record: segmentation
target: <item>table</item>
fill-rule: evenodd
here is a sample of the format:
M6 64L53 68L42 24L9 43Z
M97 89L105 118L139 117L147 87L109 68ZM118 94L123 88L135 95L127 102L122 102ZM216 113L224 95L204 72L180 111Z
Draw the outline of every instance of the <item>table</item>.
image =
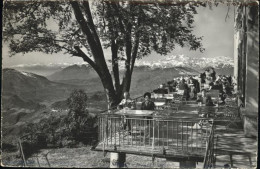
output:
M173 93L165 94L152 94L151 98L157 99L158 98L170 100L174 99L174 98L177 94L177 92L171 92Z
M126 109L122 109L118 111L113 114L119 115L126 116L124 115L131 116L135 116L148 117L152 117L155 112L154 110L134 110Z

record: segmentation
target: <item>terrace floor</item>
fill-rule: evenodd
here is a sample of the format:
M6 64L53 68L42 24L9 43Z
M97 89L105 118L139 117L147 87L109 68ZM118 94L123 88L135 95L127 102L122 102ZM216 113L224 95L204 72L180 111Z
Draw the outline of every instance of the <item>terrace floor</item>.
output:
M228 120L224 119L219 119L216 124L214 134L216 161L215 167L218 168L230 167L233 168L255 168L257 165L257 138L246 138L242 126L242 122L238 121L237 125L231 125L227 128L225 127ZM192 105L182 107L176 112L170 112L164 111L165 114L167 114L167 118L173 117L176 118L189 118L194 119L198 118L198 112L196 106L193 108ZM169 153L176 154L176 156L182 156L186 152L179 153L182 151L176 151L175 147L171 147L165 146L166 149ZM141 146L137 148L139 152L147 152L152 149L148 143L148 146ZM200 156L204 156L205 148L201 145L205 144L204 140L199 147L202 147L201 151L196 155ZM174 162L171 164L169 162L167 166L170 168L179 166ZM203 163L198 161L197 168L203 168ZM127 147L127 151L128 150L136 151L136 148L129 146L131 147ZM101 150L103 149L102 144L100 144L96 147ZM155 153L162 154L161 149L157 149ZM222 108L218 109L219 113L222 113ZM113 147L110 147L110 150L113 151ZM187 142L192 147L193 147L191 143ZM175 138L172 143L176 142ZM195 139L197 137L192 137ZM173 166L168 166L168 165L172 165ZM161 129L163 130L163 126Z
M216 168L223 168L227 163L230 167L235 168L254 168L256 167L257 159L257 139L253 138L246 138L244 135L243 129L238 127L234 126L234 128L230 127L231 128L227 129L222 125L218 125L217 124L215 132L216 148L215 154L216 152Z

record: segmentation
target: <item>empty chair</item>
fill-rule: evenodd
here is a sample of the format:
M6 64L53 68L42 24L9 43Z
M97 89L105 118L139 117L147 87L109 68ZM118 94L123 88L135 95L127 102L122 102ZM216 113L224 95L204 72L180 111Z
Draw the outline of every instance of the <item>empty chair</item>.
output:
M240 106L236 106L228 105L225 106L225 110L224 117L227 121L227 123L225 125L226 129L230 128L231 125L236 125L234 126L238 128L238 126L239 128L238 123L241 122L240 110L242 106L242 103Z

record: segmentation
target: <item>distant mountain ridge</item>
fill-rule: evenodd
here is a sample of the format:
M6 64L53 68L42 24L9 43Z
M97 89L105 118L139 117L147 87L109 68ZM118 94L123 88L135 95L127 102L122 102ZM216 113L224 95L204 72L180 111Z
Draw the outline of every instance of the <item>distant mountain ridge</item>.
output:
M202 69L206 67L211 66L217 69L224 68L233 68L234 62L233 58L232 58L225 56L219 56L206 58L204 57L194 57L182 55L170 55L168 56L162 56L162 59L160 59L156 61L151 61L137 60L135 64L135 67L144 67L142 66L153 68L151 69L158 68L162 68L183 67L187 67L195 69ZM45 76L50 76L57 72L61 71L65 68L75 65L83 66L83 70L85 68L91 67L86 62L74 63L67 63L63 62L65 63L60 63L38 64L22 64L9 67L11 68L22 71L30 72ZM119 61L119 69L122 70L124 69L124 61ZM111 69L111 63L108 62L109 69Z
M50 81L45 77L36 74L20 71L18 71L14 69L6 68L7 69L3 69L2 74L3 78L2 83L2 98L3 96L7 98L11 96L17 96L15 100L22 100L26 102L29 101L35 101L40 102L45 100L50 101L51 99L68 97L69 93L77 86L65 84Z
M93 68L87 65L80 65L74 64L52 74L46 77L50 80L58 81L59 80L76 79L88 79L98 77L97 73L93 70Z
M170 55L172 56L167 56L157 61L141 61L137 60L135 65L138 67L139 66L147 66L153 68L162 68L181 67L187 67L195 69L202 69L210 66L216 68L216 69L223 68L229 68L233 67L234 61L232 58L225 56L220 56L212 58L206 58L204 57L200 58L192 57L181 55Z

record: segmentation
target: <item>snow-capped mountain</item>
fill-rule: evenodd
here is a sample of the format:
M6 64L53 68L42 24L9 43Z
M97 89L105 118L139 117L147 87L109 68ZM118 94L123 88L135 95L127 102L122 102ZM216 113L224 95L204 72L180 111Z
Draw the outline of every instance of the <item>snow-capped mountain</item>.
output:
M184 67L196 69L202 69L206 67L213 67L217 69L226 68L232 68L233 66L233 58L227 57L228 56L207 57L209 58L201 57L193 57L182 55L172 55L168 56L162 56L162 58L156 61L137 60L135 64L136 67L140 67L143 66L148 67L152 69L156 68L160 68L164 69L165 68ZM81 62L77 63L60 63L38 64L18 65L10 67L11 68L22 71L30 72L41 75L45 76L49 76L56 72L62 71L64 68L69 67L74 65L78 65L78 67L82 67L82 69L89 67L88 63L84 62ZM119 69L123 71L125 65L124 61L119 61ZM112 62L107 62L110 71L112 70L111 63Z
M153 68L162 68L181 67L198 68L202 69L206 67L223 68L228 68L233 67L233 62L234 62L232 58L224 56L220 56L212 58L207 58L203 57L199 58L195 57L191 57L182 55L172 55L163 58L157 61L144 61L140 60L136 61L136 66L147 66Z

